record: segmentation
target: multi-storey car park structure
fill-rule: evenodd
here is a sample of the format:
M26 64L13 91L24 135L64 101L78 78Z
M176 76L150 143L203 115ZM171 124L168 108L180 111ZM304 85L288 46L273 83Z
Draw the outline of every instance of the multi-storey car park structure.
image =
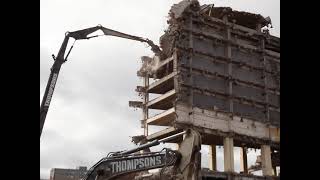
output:
M226 177L231 175L235 179L242 177L250 179L263 179L267 177L279 175L276 171L276 167L280 167L280 38L270 35L268 29L271 22L270 18L265 18L257 14L235 11L228 7L214 7L214 5L201 5L196 1L189 1L185 0L177 4L173 5L169 13L168 28L160 39L162 54L158 56L142 58L143 65L136 75L143 78L143 86L137 86L136 90L142 96L143 101L130 101L129 106L143 109L141 125L144 130L144 142L166 137L191 127L201 133L202 144L210 146L210 171L203 171L203 177ZM263 177L249 175L247 161L247 148L261 149L260 164L253 168L262 169ZM234 173L234 147L242 147L243 174ZM216 172L216 146L224 146L224 172ZM162 126L166 129L153 133L147 132L150 126ZM150 111L162 111L155 115L150 115ZM183 138L179 138L173 142L179 144ZM149 98L156 95L156 98Z

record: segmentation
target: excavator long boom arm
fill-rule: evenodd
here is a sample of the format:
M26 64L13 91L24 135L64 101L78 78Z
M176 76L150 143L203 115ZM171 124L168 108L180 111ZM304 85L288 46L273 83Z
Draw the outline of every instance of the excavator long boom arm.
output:
M66 62L71 50L72 50L73 46L72 46L67 54L66 53L67 48L70 37L71 38L78 40L90 39L98 36L88 36L91 34L99 30L101 30L105 35L110 36L114 36L127 39L143 42L147 43L151 48L154 53L160 55L161 51L159 47L152 42L151 40L140 37L127 34L106 28L100 25L97 26L72 32L67 32L64 39L56 58L53 55L54 63L51 69L51 71L45 91L41 104L40 109L40 138L41 136L46 117L48 111L55 87L61 67L64 62Z

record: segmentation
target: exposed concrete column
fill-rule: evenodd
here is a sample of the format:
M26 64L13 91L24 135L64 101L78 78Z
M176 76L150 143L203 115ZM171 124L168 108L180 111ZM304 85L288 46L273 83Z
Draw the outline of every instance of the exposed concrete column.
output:
M277 176L277 167L275 166L273 166L273 175Z
M263 175L267 176L271 176L273 175L273 171L271 157L271 149L269 145L262 145L261 148L261 159L262 171Z
M248 174L248 169L247 154L247 148L245 147L241 147L240 150L240 172L243 172L244 174Z
M217 171L217 160L216 149L216 145L209 145L209 169L213 171Z
M233 138L229 137L225 137L223 142L224 144L224 171L227 172L234 172L234 149Z
M149 118L149 112L147 107L145 105L143 108L143 118L144 135L147 136L148 136L149 132L148 134L148 125L146 120ZM149 85L149 77L147 74L143 79L143 84L145 89L147 89ZM144 92L143 95L143 104L147 104L148 101L149 103L149 94L148 92Z
M180 144L179 143L175 143L175 148L178 150L180 148Z

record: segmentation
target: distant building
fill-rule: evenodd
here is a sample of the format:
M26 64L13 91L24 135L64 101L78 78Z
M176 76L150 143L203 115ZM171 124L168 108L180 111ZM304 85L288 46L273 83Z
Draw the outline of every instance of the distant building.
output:
M79 180L84 176L87 171L87 167L81 167L81 166L74 169L67 169L55 168L51 169L50 174L50 180Z

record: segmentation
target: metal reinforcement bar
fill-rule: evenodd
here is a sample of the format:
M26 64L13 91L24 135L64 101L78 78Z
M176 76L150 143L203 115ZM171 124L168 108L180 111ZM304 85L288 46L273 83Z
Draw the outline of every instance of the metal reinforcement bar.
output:
M158 145L161 143L169 142L170 141L187 133L187 131L182 131L184 132L181 132L171 136L158 140L155 140L149 143L144 144L133 149L121 152L118 154L115 155L125 155L133 153L144 149Z

